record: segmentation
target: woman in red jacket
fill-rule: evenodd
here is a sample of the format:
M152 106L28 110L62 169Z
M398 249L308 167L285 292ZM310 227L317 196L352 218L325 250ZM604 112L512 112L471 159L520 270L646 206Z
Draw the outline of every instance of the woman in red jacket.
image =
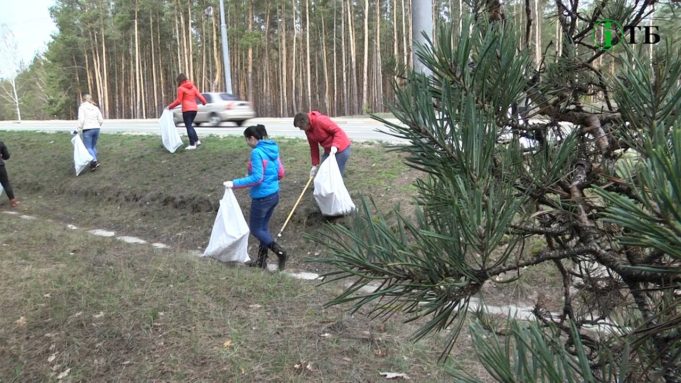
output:
M196 116L198 107L196 101L197 97L204 106L206 104L206 100L191 81L188 80L185 74L181 73L176 78L178 85L178 93L177 97L168 107L168 109L172 109L181 104L183 118L189 139L189 145L184 149L189 150L196 149L201 143L193 126L193 123Z
M331 153L335 154L341 174L344 175L346 163L350 156L351 152L351 143L345 132L334 122L327 116L315 111L307 113L299 113L294 116L294 125L305 132L310 147L312 167L310 171L310 177L315 177L320 161L319 145L321 145L324 150L322 161Z

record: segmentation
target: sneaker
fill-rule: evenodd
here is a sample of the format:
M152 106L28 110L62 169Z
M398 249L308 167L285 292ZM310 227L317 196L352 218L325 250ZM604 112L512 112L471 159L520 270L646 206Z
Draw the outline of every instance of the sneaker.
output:
M185 147L185 150L193 150L197 148L197 146L195 145L187 145L189 146Z
M197 146L197 147L203 144L201 142L199 139L197 142L196 140L195 146Z
M10 204L12 208L16 208L19 204L19 201L15 198L10 200Z

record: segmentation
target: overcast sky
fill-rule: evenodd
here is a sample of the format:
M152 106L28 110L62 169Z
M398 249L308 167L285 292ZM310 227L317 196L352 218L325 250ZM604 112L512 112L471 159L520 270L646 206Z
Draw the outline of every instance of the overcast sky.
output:
M19 58L27 67L36 53L43 53L47 48L47 44L51 39L50 35L58 30L49 15L49 7L54 5L55 0L0 0L0 26L5 25L9 28L15 37Z

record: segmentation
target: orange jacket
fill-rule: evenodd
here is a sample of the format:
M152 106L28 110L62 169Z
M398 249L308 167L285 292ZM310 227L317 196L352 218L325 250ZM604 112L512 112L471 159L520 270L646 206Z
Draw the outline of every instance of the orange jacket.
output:
M319 145L321 145L325 154L329 153L332 146L336 146L339 152L345 150L351 143L345 132L334 122L327 116L316 111L308 112L310 129L305 132L310 148L312 166L317 166L320 162L320 156Z
M182 83L178 88L178 94L176 99L169 105L168 104L168 109L172 109L181 103L182 105L182 112L197 111L198 107L196 101L197 97L202 103L204 105L206 104L206 100L203 96L194 85L192 82L187 80Z

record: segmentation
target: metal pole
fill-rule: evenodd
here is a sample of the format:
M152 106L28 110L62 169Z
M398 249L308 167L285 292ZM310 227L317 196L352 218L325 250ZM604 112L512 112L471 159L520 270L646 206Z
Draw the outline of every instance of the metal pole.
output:
M222 43L223 59L225 80L226 92L232 94L232 86L230 72L230 68L229 53L227 37L227 31L225 19L224 4L224 0L220 0L220 7L221 29L221 37Z
M412 54L414 70L417 72L422 73L428 76L432 74L428 68L418 59L416 54L417 48L417 43L424 45L426 40L422 33L423 31L432 40L433 30L432 0L412 0L412 33L413 49Z

